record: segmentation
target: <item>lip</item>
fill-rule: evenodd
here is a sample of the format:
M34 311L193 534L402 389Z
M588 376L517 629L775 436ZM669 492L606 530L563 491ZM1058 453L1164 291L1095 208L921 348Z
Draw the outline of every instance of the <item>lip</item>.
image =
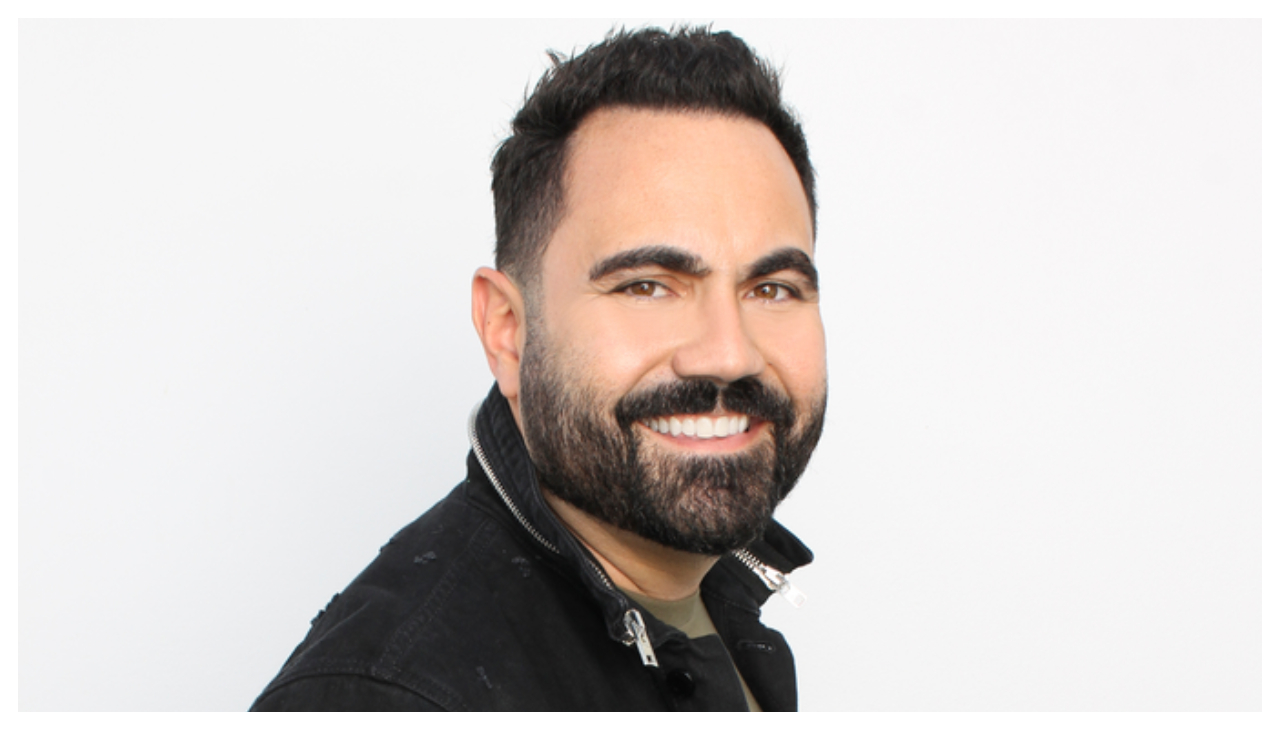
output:
M748 429L744 432L722 437L702 438L695 436L674 436L656 431L642 421L635 422L649 437L673 449L693 453L725 453L738 451L748 448L759 440L766 431L765 427L769 422L754 418L750 418Z

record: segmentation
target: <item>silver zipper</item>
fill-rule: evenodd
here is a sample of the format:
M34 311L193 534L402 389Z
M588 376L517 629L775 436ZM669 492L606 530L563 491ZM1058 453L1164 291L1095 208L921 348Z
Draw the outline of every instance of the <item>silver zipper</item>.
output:
M476 419L483 402L474 407L470 415L468 425L469 438L476 457L487 477L509 510L526 531L542 545L555 554L560 554L559 550L533 527L517 507L496 476L480 444L475 427ZM626 632L623 643L628 646L636 645L645 665L657 667L658 663L643 620L637 609L630 608L624 616L624 624ZM596 575L604 586L613 592L617 592L617 588L595 561L588 560Z
M645 666L659 667L659 665L648 636L642 616L637 609L631 608L625 614L624 621L628 634L624 643L628 645L635 645Z
M806 600L806 596L800 589L790 582L786 574L762 562L758 557L743 549L738 549L732 554L744 563L772 592L777 593L794 606L799 608Z
M622 642L628 646L636 646L644 665L658 667L659 665L651 644L643 618L637 609L631 607L624 615L624 626L626 633ZM607 576L599 565L593 560L588 560L591 566L601 582L612 591L618 591L614 583Z
M540 534L522 514L499 481L493 471L481 447L476 431L475 424L477 415L482 403L474 407L469 418L468 429L472 448L483 470L500 497L517 520L535 539L554 554L561 554L550 541Z

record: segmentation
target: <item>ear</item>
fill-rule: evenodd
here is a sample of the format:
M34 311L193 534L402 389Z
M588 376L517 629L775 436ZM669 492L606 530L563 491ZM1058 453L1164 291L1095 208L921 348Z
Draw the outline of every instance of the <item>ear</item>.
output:
M505 274L492 268L482 267L476 271L472 283L472 319L486 354L490 368L502 392L515 406L519 393L519 368L525 340L525 313L521 292Z

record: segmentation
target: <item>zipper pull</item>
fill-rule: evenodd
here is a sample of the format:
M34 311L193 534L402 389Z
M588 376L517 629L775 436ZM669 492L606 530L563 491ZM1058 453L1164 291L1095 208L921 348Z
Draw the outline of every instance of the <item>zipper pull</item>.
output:
M803 592L788 580L787 575L765 564L757 562L751 569L773 590L794 606L799 607L803 605L807 598Z
M636 646L645 666L659 667L658 662L649 639L642 616L637 609L633 608L628 610L624 616L624 623L629 635L629 639L626 644Z

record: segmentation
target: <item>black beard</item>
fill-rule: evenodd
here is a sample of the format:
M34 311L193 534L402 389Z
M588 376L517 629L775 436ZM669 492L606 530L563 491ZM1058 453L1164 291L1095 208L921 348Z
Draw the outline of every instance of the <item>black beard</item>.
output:
M677 550L715 557L749 545L762 535L780 501L793 489L820 437L825 413L825 391L811 406L809 419L799 424L795 405L788 397L753 376L722 386L710 380L678 380L647 390L628 393L610 412L585 384L572 382L531 326L520 374L521 409L526 443L541 486L554 495L602 521ZM771 433L748 451L729 455L676 455L640 438L641 419L712 412L717 406L770 423Z

